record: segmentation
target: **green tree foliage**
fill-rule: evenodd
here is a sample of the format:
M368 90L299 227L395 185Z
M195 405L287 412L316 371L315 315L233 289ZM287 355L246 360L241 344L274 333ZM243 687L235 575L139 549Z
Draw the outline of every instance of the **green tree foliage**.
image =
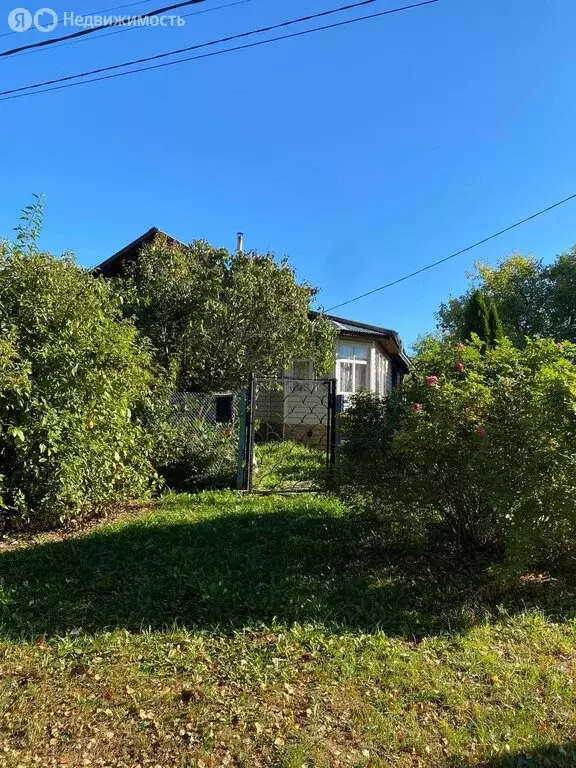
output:
M550 335L558 339L564 339L576 342L576 246L571 249L569 253L560 255L552 265L546 269L546 274L550 287L546 307L548 318L548 331Z
M462 341L468 341L472 338L472 334L476 334L485 345L490 345L490 323L488 306L481 292L475 289L472 293L464 309L464 320L462 332Z
M455 338L462 338L465 320L465 309L473 291L480 290L486 299L493 301L501 321L504 335L511 339L518 346L524 346L526 337L539 336L576 342L576 246L567 253L561 255L549 266L536 259L515 254L494 267L478 263L475 272L470 276L474 286L468 292L441 305L438 315L439 327L442 332Z
M121 289L127 297L127 312L134 317L139 328L151 341L157 351L159 361L165 366L176 361L178 369L178 383L181 388L199 391L216 391L245 386L250 372L274 376L296 358L314 358L317 373L323 374L331 367L334 333L331 324L322 316L310 317L310 304L317 291L307 284L299 284L287 260L277 263L271 254L231 254L225 249L217 249L203 241L195 241L187 248L158 235L153 243L144 247L137 264L133 265Z
M115 502L148 494L153 473L148 457L149 440L135 415L145 407L153 379L152 359L131 323L123 319L120 304L111 287L102 280L93 278L68 257L58 259L37 249L36 239L41 223L42 205L38 202L27 210L15 242L0 244L0 477L0 511L3 524L49 525L90 515Z
M504 333L498 310L494 301L491 299L488 306L489 318L489 346L493 347L503 339Z
M560 345L551 340L530 340L521 351L505 339L493 349L483 350L479 338L469 345L426 339L413 360L413 369L403 386L384 402L371 394L359 395L342 418L342 484L347 493L367 500L367 506L381 508L399 527L408 526L411 534L418 523L424 530L435 522L449 539L469 548L506 544L513 549L524 543L528 552L547 555L562 544L576 545L576 367L576 346L566 342Z
M461 338L462 341L470 341L475 333L483 343L485 347L491 348L501 341L504 335L503 328L495 302L491 297L487 301L481 291L473 290L464 308Z

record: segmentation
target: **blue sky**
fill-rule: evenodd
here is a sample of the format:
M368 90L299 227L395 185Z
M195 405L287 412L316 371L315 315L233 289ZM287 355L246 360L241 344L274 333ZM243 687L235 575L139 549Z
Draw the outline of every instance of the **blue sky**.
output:
M576 61L573 50L576 10L574 0L442 0L434 5L288 41L87 86L0 103L0 235L8 236L34 191L48 197L42 246L57 253L70 248L84 266L95 264L155 225L186 241L199 237L232 248L239 228L246 232L246 247L288 255L301 277L322 288L321 302L326 308L442 257L576 190L576 153L574 147ZM36 53L0 59L2 90L188 45L334 7L339 0L251 0L243 5L189 17L184 28L135 30ZM575 201L433 271L340 310L346 316L398 329L408 344L420 333L434 329L434 314L442 299L462 291L474 259L494 262L516 250L549 259L576 243L576 205ZM88 14L123 0L54 0L55 11ZM42 38L39 32L0 37L0 49ZM402 0L379 0L362 15L403 4ZM163 4L150 0L132 9L142 12ZM212 7L231 0L207 0L206 5L186 11ZM0 33L9 31L3 14Z

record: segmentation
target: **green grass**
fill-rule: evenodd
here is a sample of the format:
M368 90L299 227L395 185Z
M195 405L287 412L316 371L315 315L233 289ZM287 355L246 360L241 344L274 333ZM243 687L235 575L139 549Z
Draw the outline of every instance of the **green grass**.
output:
M294 441L287 440L275 442L275 441L255 445L256 466L253 477L253 486L255 490L295 491L323 487L326 474L326 448L321 446L312 446Z
M437 562L435 558L408 559L388 553L377 531L347 513L335 500L319 496L244 497L230 493L167 497L157 508L72 535L46 535L5 545L0 552L0 766L211 766L302 768L342 766L487 766L491 767L576 765L576 633L574 592L560 582L528 578L505 593L481 563Z

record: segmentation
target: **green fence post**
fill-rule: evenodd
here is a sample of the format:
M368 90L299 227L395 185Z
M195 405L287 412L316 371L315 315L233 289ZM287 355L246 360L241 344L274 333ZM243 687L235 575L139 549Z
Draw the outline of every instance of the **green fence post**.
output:
M240 394L240 400L239 407L240 413L239 434L238 445L237 468L236 485L238 490L245 490L245 469L246 447L246 430L247 408L247 398L246 391L242 390Z

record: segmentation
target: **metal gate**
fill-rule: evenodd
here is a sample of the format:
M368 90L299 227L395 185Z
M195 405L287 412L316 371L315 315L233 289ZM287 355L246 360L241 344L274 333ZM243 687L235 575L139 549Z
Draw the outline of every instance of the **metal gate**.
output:
M238 487L253 492L303 492L324 489L331 465L335 463L336 437L336 381L332 379L307 379L280 377L252 377L246 395L241 424L238 473Z

